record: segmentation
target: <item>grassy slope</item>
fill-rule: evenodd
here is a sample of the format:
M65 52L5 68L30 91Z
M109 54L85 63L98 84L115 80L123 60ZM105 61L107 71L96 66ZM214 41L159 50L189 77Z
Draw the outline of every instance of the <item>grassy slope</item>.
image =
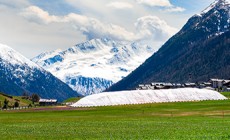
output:
M25 112L0 112L0 122L1 126L0 129L1 139L230 139L230 100L226 100L224 101L208 101L200 102L178 103L149 104L143 105L130 105L126 106L104 107L90 108L81 110L63 111L33 111L33 110Z
M230 98L230 92L222 92L222 93L225 97Z
M19 105L22 106L28 106L28 105L33 103L29 100L23 99L21 97L17 96L13 96L13 98L9 98L5 96L0 93L0 101L3 107L3 104L5 99L9 100L9 106L13 106L16 101L14 100L16 99L20 100Z
M72 97L74 98L70 98L64 101L63 102L63 103L72 102L76 102L82 98L80 97Z

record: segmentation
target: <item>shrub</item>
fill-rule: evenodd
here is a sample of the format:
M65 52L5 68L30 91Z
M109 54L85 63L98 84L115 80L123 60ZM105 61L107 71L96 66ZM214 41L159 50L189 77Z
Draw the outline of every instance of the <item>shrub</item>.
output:
M39 102L40 98L38 94L33 94L32 93L31 98L34 105L34 102Z
M19 107L19 103L17 101L14 103L14 107Z

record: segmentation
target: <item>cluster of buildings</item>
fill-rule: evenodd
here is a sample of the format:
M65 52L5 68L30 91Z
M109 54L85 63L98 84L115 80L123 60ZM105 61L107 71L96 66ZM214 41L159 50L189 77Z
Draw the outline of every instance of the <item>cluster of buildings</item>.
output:
M224 91L230 91L230 80L220 79L211 79L207 81L209 82L205 82L189 83L182 83L184 84L178 83L170 83L156 82L148 84L140 84L136 90L147 90L164 89L168 89L183 88L188 87L195 88L204 88L213 90Z
M40 99L39 101L39 105L42 106L46 106L57 105L58 102L57 99Z

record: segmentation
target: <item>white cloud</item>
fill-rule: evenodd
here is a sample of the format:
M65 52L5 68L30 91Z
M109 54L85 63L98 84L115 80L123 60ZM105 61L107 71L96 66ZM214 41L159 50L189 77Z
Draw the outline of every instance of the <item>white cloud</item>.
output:
M153 7L159 6L157 7L163 7L164 9L164 11L169 12L181 12L186 11L184 10L186 9L181 7L175 6L172 4L171 3L169 0L135 0L140 4L142 4Z
M74 26L73 27L79 31L81 31L87 38L88 39L98 38L107 37L112 38L118 40L124 39L125 40L134 40L134 34L117 25L111 24L102 23L102 22L94 18L91 18L86 16L73 13L71 13L65 16L57 16L51 15L46 11L45 11L38 7L34 6L31 6L27 8L20 14L22 15L27 19L30 21L40 24L59 23L69 23Z
M82 42L85 38L84 36L77 32L71 27L67 24L63 23L58 23L52 24L54 23L45 24L42 22L44 24L34 24L34 22L32 22L19 15L22 9L17 8L9 6L4 6L0 5L0 20L1 18L0 27L0 43L9 45L10 46L24 55L28 58L32 58L40 53L48 51L56 50L58 48L66 48L70 47L78 42Z
M157 6L164 7L168 7L172 6L172 5L169 0L137 0L138 3L143 4L150 6Z
M40 22L41 21L47 24L53 22L58 22L60 19L56 16L51 15L46 11L45 11L40 8L36 6L31 6L27 8L23 10L24 11L20 14L23 15L25 17L26 17L32 21L36 22Z
M28 6L30 3L29 4L28 0L15 0L17 1L13 0L0 0L0 5L5 5L10 7L14 7L15 8Z
M114 24L108 23L104 23L95 18L88 17L86 16L73 13L71 13L65 16L57 16L51 15L46 11L34 6L30 7L23 11L22 15L28 19L29 20L35 22L39 24L44 23L44 24L55 23L68 23L72 24L75 29L79 31L89 39L100 38L106 37L109 38L116 40L123 40L130 41L143 40L150 39L160 41L164 41L167 39L177 31L175 28L169 26L166 22L155 16L146 16L138 19L135 24L135 31L129 31L125 29L126 28Z
M111 7L117 9L129 9L133 8L133 5L129 4L131 3L121 2L112 2L108 4L107 3L107 7Z
M126 30L124 28L117 25L111 24L107 24L100 21L96 19L72 13L63 18L64 23L65 22L69 22L73 24L75 28L76 29L82 32L87 38L87 39L100 38L106 37L118 40L123 40L121 39L128 40L132 40L134 39L134 35L133 33Z
M182 12L186 10L185 8L173 6L174 7L170 7L165 10L167 12Z
M157 41L164 41L170 37L178 31L177 29L170 26L163 20L162 21L159 17L153 16L145 16L140 18L139 18L135 24L138 34L138 35L140 39L144 39L146 40L151 39Z
M160 0L162 6L158 6L154 8L150 8L147 4L141 4L134 0L96 0L96 2L91 0L56 0L55 3L47 1L21 0L0 0L0 43L7 44L30 58L42 52L53 50L58 49L56 48L66 49L74 44L83 42L91 38L109 37L112 39L129 40L133 41L138 40L146 40L151 39L155 41L149 45L161 47L155 43L163 44L169 36L173 34L174 30L171 31L166 28L161 27L157 28L157 24L160 21L167 21L169 28L172 26L179 28L181 28L190 16L202 10L212 2L212 0L203 0L197 1L191 0L180 2L174 1L174 3L168 3L162 4L163 0ZM128 8L119 10L112 7L108 7L108 4L117 1L131 4L134 8ZM183 11L174 9L178 7L177 2L189 7L186 7L187 12L182 14L178 13L168 13L174 11ZM146 18L146 15L154 15L161 18L160 20L152 18ZM41 7L34 7L26 8L33 5L37 6ZM161 36L158 39L157 35ZM76 14L70 12L80 13Z

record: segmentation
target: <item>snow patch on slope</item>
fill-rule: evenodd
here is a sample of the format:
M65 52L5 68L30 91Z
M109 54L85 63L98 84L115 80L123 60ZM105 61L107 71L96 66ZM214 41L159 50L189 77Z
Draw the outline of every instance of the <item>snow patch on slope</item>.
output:
M99 93L104 90L110 87L113 83L111 80L107 80L102 78L92 77L77 76L75 77L66 77L65 82L66 80L66 84L67 84L73 89L81 93L85 93L85 95L96 94L94 93Z

